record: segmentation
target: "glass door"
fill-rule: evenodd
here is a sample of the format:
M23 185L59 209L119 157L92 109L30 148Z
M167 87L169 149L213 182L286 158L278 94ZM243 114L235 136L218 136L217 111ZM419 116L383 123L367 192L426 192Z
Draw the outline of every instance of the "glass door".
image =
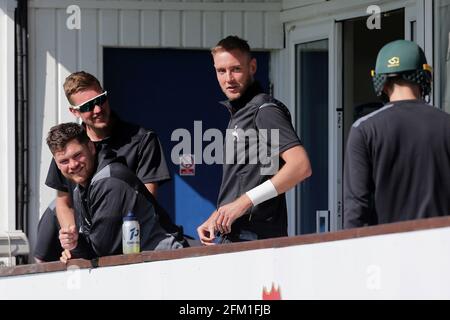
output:
M329 231L328 178L328 147L329 143L328 112L329 88L328 84L329 74L329 39L315 41L307 42L296 45L296 104L298 112L296 121L303 144L308 153L313 169L314 174L300 186L298 191L299 205L301 213L297 229L300 234Z
M375 66L377 53L385 43L398 39L407 39L415 41L424 48L428 57L431 52L427 35L430 30L430 1L416 0L407 3L391 2L384 4L381 8L381 29L368 29L367 24L368 16L362 16L360 12L365 12L366 7L355 7L340 16L332 17L320 17L316 21L291 23L286 25L289 52L290 78L290 104L294 106L293 116L298 134L302 140L311 160L313 173L312 177L297 187L295 198L295 217L290 216L290 221L295 220L295 230L290 229L291 233L302 234L327 231L336 231L342 229L343 213L343 168L346 140L351 126L355 120L377 109L381 105L374 93L370 73ZM445 9L449 0L441 0ZM443 38L449 35L444 32Z
M335 93L331 86L335 70L329 66L335 66L334 59L334 22L324 22L319 24L309 25L298 25L289 33L291 60L291 65L296 67L291 69L292 91L291 98L295 108L294 118L297 131L309 156L312 165L313 175L296 189L295 234L309 234L319 232L326 232L337 229L337 208L335 183L337 179L337 165L334 160L337 132L338 131Z

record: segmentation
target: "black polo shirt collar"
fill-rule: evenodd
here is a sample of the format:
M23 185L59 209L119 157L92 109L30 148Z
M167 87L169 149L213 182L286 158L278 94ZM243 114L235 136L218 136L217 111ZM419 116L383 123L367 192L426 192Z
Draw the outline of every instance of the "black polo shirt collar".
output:
M120 132L120 128L119 130L114 130L121 127L120 126L124 123L123 122L111 109L110 119L110 123L109 127L111 128L111 134L107 137L101 140L95 141L93 141L96 146L103 143L108 142L108 140L113 139L115 135L115 132ZM86 125L86 123L82 122L81 125L85 130L87 130Z
M254 81L240 98L232 101L228 100L220 102L222 104L226 107L232 115L236 113L238 111L243 108L257 95L264 92L263 91L261 85L256 81Z

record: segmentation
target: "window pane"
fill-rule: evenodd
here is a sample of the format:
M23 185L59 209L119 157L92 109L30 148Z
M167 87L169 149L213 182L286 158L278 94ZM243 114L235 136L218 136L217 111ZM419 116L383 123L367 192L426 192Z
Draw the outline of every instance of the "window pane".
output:
M328 68L329 51L328 46L328 39L297 45L296 61L297 75L297 124L302 141L312 163L314 174L308 180L301 184L299 195L300 215L297 226L297 233L304 234L317 232L316 214L320 211L328 211L328 205L328 83L329 79Z

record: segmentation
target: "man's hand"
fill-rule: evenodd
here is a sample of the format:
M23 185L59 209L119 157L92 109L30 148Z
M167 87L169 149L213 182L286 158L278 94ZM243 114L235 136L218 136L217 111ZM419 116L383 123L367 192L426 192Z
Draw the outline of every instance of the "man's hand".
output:
M67 228L61 228L59 232L59 237L61 245L64 249L68 250L72 250L76 248L78 243L78 232L76 228L76 226L72 225Z
M65 249L62 253L60 259L60 261L66 264L67 264L68 260L72 259L71 258L71 254L69 250Z
M218 211L214 211L208 219L201 225L197 228L197 230L200 240L202 244L207 246L211 246L215 245L214 241L215 239L215 235L216 231L215 226L215 222L218 215Z
M244 215L247 210L252 207L252 203L249 197L245 194L240 197L231 203L223 206L218 209L218 216L215 222L215 227L220 233L225 235L230 233L232 224L240 217Z

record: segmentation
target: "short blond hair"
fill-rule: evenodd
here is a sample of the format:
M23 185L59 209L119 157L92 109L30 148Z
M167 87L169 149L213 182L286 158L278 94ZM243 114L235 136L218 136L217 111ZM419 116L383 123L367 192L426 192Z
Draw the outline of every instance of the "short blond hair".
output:
M74 94L91 88L96 90L103 91L102 87L100 83L96 77L91 74L84 71L80 71L70 74L65 80L63 87L67 98L70 103L72 103L70 97Z
M250 47L247 40L242 39L237 36L229 36L219 41L217 45L215 47L211 48L211 53L213 56L217 53L220 52L225 51L229 52L234 50L238 50L245 54L246 54L251 60L252 56Z

